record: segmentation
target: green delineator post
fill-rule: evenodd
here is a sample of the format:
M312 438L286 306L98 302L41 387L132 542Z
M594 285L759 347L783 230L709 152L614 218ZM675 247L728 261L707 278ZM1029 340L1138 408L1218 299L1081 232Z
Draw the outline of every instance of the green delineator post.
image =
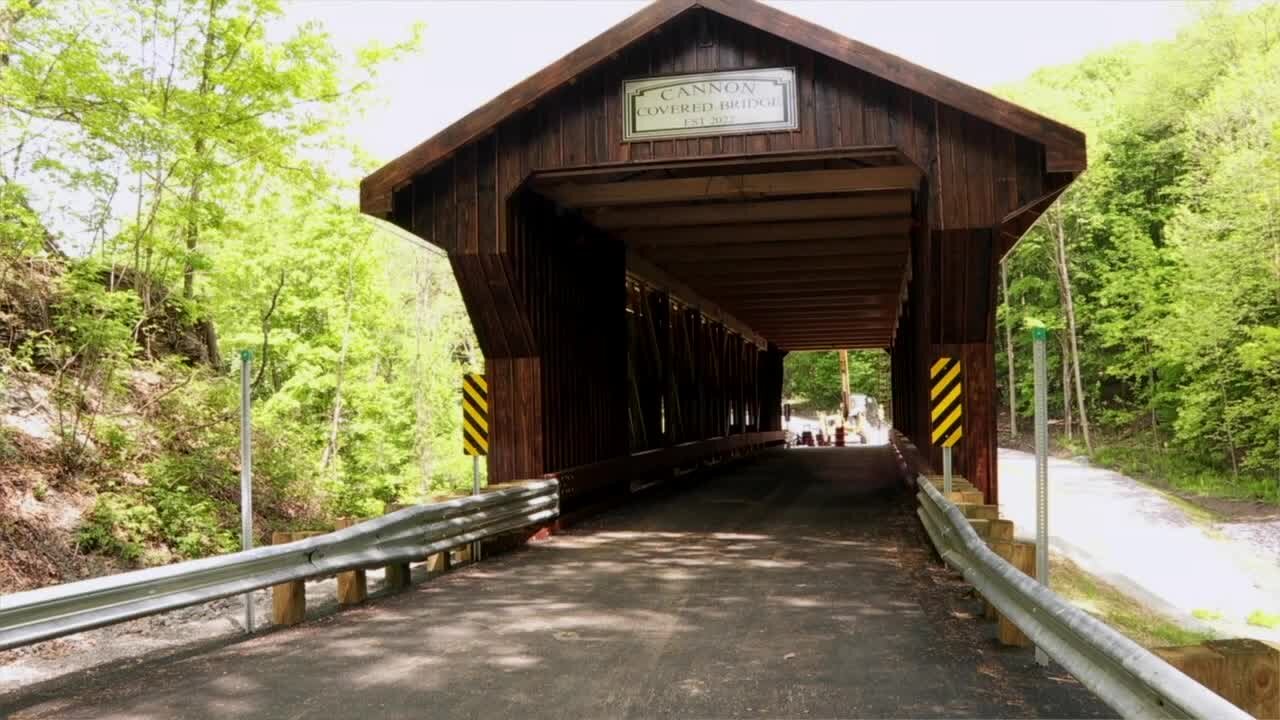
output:
M242 550L250 550L253 546L252 500L251 415L250 378L252 362L252 351L246 349L240 352L241 370L241 436L240 440L241 462L241 496ZM254 624L253 594L250 592L245 594L245 631L252 633Z
M1032 331L1033 341L1035 434L1036 456L1036 573L1038 582L1047 588L1049 583L1048 508L1047 464L1048 446L1047 421L1047 376L1046 343L1047 333L1044 327L1035 327ZM1036 661L1041 665L1048 665L1048 658L1043 649L1036 647Z

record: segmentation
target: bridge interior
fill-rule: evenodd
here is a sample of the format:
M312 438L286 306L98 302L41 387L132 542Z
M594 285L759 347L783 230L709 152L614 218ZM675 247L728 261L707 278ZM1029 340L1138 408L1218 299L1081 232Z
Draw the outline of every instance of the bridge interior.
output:
M1062 671L1043 672L1024 651L1000 649L990 625L956 620L982 612L968 588L929 561L890 449L880 448L775 449L595 517L562 535L416 585L412 590L337 616L206 652L169 655L81 676L0 700L0 714L26 718L386 717L1106 717L1111 712Z
M580 212L585 221L628 248L627 268L639 285L654 285L696 302L701 311L723 321L750 344L765 347L770 342L783 351L842 348L887 348L892 344L907 284L911 233L920 218L914 218L923 172L893 146L838 150L620 165L537 173L530 186L562 209Z

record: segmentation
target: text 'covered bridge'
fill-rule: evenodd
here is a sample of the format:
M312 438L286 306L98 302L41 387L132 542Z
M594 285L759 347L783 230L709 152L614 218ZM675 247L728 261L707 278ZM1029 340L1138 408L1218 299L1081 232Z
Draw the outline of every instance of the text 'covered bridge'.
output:
M880 347L891 353L893 425L928 454L938 453L929 436L929 371L941 357L961 359L965 430L956 465L993 503L997 493L993 337L997 263L1085 166L1084 135L1020 107L756 2L719 0L658 0L367 177L361 185L362 211L389 220L447 251L485 356L492 411L490 481L499 482L557 473L568 504L653 479L706 457L749 451L781 440L782 359L788 351Z

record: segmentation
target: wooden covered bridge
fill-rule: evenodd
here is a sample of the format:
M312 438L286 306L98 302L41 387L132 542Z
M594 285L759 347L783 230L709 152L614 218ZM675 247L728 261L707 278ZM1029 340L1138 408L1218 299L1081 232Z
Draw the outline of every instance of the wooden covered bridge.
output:
M958 447L957 466L993 503L997 495L993 344L998 262L1086 165L1083 134L994 96L751 0L658 0L371 174L361 185L362 212L384 218L447 251L484 354L491 399L491 483L558 473L569 501L647 481L711 456L748 451L780 441L782 362L787 351L880 347L891 354L893 425L938 463L938 449L930 444L928 376L932 363L944 356L962 359L966 438Z
M929 376L941 357L961 360L965 422L957 468L994 503L997 495L993 343L998 261L1086 165L1082 134L984 93L750 0L658 0L364 179L360 206L447 251L486 360L491 482L558 475L561 509L572 511L726 455L742 455L781 441L783 359L787 352L839 348L883 349L891 354L893 424L937 467L939 450L931 445ZM1043 672L1024 655L990 652L988 631L956 619L981 613L969 588L938 581L905 502L897 459L884 447L767 451L754 461L595 519L591 524L428 583L330 623L119 669L57 692L34 691L8 705L26 717L276 717L316 707L333 717L414 716L427 707L457 717L1110 717L1111 711L1069 678ZM469 515L491 528L514 510ZM411 576L405 563L384 575L397 588ZM444 557L418 567L418 579L436 576ZM384 544L410 541L405 529ZM436 519L426 537L440 544Z

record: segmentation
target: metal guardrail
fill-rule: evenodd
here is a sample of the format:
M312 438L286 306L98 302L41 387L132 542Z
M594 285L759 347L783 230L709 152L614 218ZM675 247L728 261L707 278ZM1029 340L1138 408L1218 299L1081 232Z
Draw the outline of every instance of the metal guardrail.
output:
M1125 718L1200 718L1206 720L1250 720L1251 716L1095 618L1073 606L995 554L974 531L961 511L925 478L917 478L919 507L917 512L936 549L947 564L964 576L983 596L1037 645L1107 704Z
M505 532L552 520L559 514L559 483L553 479L531 481L480 495L403 509L338 531L295 542L0 596L0 651L292 581L328 575L347 570L415 560Z

